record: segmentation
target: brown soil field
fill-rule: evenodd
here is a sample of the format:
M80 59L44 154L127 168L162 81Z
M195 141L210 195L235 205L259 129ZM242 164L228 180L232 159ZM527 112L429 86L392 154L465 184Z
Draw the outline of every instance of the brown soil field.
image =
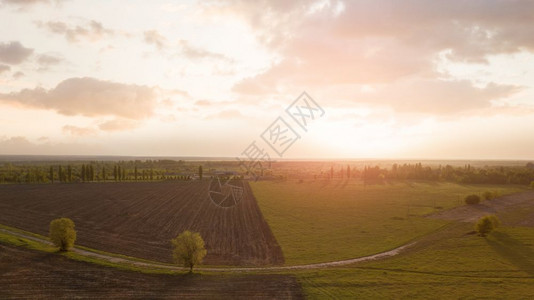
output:
M262 214L247 182L242 181L238 182L243 188L243 196L236 206L225 208L217 207L208 197L210 180L204 181L174 181L152 182L50 184L36 185L0 185L0 223L44 235L48 235L49 221L59 217L69 217L76 223L77 237L76 244L110 252L164 262L172 262L172 250L170 240L186 229L200 232L206 243L207 254L204 264L237 265L282 265L284 261L282 252Z
M72 260L55 253L46 253L0 244L0 298L5 299L150 299L287 299L304 299L300 285L293 276L272 274L258 275L203 275L199 274L185 275L167 275L145 274L115 269Z

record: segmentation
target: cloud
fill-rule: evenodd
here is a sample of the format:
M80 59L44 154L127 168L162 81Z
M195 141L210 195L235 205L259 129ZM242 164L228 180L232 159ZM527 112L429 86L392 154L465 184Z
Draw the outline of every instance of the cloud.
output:
M57 64L61 63L63 59L52 55L43 54L38 56L37 61L40 65L45 66L57 65Z
M223 110L217 113L206 116L205 119L218 119L233 120L240 119L246 117L239 111L234 109L230 109L228 110Z
M22 77L26 74L22 73L24 72L18 71L17 72L13 74L13 78L17 79Z
M180 40L178 43L181 50L181 54L190 59L213 59L227 61L231 61L231 59L222 54L216 53L192 46L188 42L184 40Z
M314 2L288 1L262 1L258 4L232 0L228 1L216 1L214 7L220 6L247 20L261 42L282 58L265 71L237 82L232 89L236 93L252 95L273 94L296 90L321 90L366 85L388 87L389 98L385 94L379 101L398 109L441 113L486 106L491 102L491 91L496 93L493 98L498 99L515 93L517 87L498 85L477 89L467 82L456 82L446 74L439 73L437 67L437 57L444 52L451 61L484 64L491 55L516 53L522 51L534 52L534 27L530 26L534 20L534 2L521 0L515 1L427 1L417 0L405 2L391 1L318 1ZM343 96L355 99L359 94L353 91ZM464 99L466 104L460 103L455 99ZM452 98L445 102L444 95ZM434 93L429 87L438 89ZM410 83L407 91L406 81Z
M55 2L57 3L61 2L58 0L54 1L46 0L1 0L0 3L4 4L15 5L24 7L25 6L31 6L37 4L44 3L42 4L47 4L51 2Z
M72 125L66 125L62 127L63 132L73 136L93 136L97 134L102 131L119 131L128 130L136 128L140 125L140 122L135 120L120 118L115 118L115 119L104 121L95 126L88 126L84 127Z
M0 64L0 74L4 73L2 72L6 72L10 71L11 67L7 65L4 65Z
M22 136L14 136L12 137L0 137L0 154L9 155L71 155L74 153L80 155L92 153L93 154L103 151L100 146L88 144L66 143L59 143L51 141L47 138L40 137L38 143L33 142Z
M155 30L144 31L144 41L148 44L155 45L159 51L166 47L167 43L167 39L158 32Z
M45 71L49 69L51 67L60 64L63 60L63 58L57 57L53 55L44 54L37 56L37 62L40 66L37 71Z
M196 101L195 101L194 105L197 106L209 106L213 105L213 102L212 102L208 100L198 100Z
M38 4L52 4L50 3L59 4L64 0L0 0L0 7L3 5L17 7L19 12L23 12L28 10L30 8Z
M116 119L108 121L102 123L98 125L99 130L110 131L118 131L132 129L136 128L139 124L138 122L132 120L124 119Z
M4 138L0 139L0 144L2 147L4 153L16 153L16 151L6 151L4 150L8 149L20 147L26 148L32 144L24 137L20 136L16 136L14 137L8 138Z
M502 85L491 83L486 86L481 88L473 86L471 82L466 81L418 80L411 82L403 82L387 85L377 91L369 93L362 93L354 98L354 102L362 102L374 104L386 105L392 107L395 111L402 112L414 112L432 114L453 114L467 111L488 109L492 106L492 102L497 100L504 99L520 91L521 87L509 85Z
M18 92L7 94L0 94L0 101L19 104L31 107L54 110L58 113L65 115L80 115L89 117L102 116L118 116L126 119L137 120L148 118L152 115L157 101L157 92L155 88L144 86L124 84L84 77L86 78L73 78L67 79L59 83L55 88L48 90L39 87L32 89L24 89Z
M16 41L13 41L5 43L0 43L0 62L11 64L20 64L25 60L32 54L34 50L30 48L25 48L20 42Z
M62 35L70 42L74 43L78 42L83 39L87 40L92 42L100 40L106 36L114 36L114 31L110 29L105 28L101 23L94 20L90 20L85 26L75 25L77 26L70 25L64 22L58 21L41 22L41 21L36 22L37 26L45 29L52 33Z
M76 136L84 136L93 135L97 132L94 128L86 127L81 127L70 125L66 125L62 127L63 132Z

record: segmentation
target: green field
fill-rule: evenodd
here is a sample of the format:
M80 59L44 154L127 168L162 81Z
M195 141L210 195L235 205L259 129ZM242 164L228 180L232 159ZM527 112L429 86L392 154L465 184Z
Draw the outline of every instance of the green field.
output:
M498 190L504 194L516 192L525 189L518 186L463 185L452 183L421 182L407 181L373 185L365 185L356 180L311 180L303 182L291 181L264 181L252 182L251 185L259 205L282 249L288 265L341 260L383 252L397 247L438 229L449 222L422 217L426 214L463 204L463 199L467 194L475 193L479 194L487 190L494 191Z
M418 245L404 254L385 260L360 264L350 267L330 269L313 272L302 272L298 275L305 292L311 299L322 299L326 297L374 299L378 298L411 299L417 298L462 299L486 298L493 299L532 299L534 295L534 228L502 228L492 234L486 239L473 234L468 234L472 229L472 224L455 223L434 234L422 239Z
M338 298L362 298L366 299L389 298L399 299L428 298L451 299L466 298L504 298L525 299L534 297L534 229L526 227L503 227L486 238L480 237L473 233L473 223L448 222L424 217L426 214L463 205L463 197L472 193L479 194L486 190L499 191L505 194L522 191L524 187L512 186L463 185L449 183L402 182L380 185L364 185L358 181L349 182L343 181L274 182L263 181L251 183L260 206L284 252L287 264L298 264L345 259L377 253L391 249L414 240L418 242L400 255L388 259L357 264L352 266L296 272L307 296L311 299ZM505 221L520 220L531 211L519 208L499 216Z

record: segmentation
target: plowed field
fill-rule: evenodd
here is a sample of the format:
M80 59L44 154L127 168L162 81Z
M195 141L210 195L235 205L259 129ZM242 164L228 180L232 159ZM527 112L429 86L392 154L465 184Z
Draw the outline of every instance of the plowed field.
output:
M63 184L25 185L0 185L0 223L37 233L47 236L49 223L52 219L60 217L69 217L75 222L78 235L77 244L101 250L165 262L172 262L170 240L186 229L200 232L206 243L208 254L205 259L205 264L244 265L257 265L280 264L284 263L283 254L261 212L247 182L236 183L243 187L243 196L235 206L223 208L212 203L208 196L210 181L176 181L154 182Z
M300 299L304 298L301 288L295 277L288 275L267 274L263 275L208 275L201 274L183 275L172 275L144 274L136 272L123 271L68 259L55 253L45 253L7 245L0 244L0 299L7 299Z

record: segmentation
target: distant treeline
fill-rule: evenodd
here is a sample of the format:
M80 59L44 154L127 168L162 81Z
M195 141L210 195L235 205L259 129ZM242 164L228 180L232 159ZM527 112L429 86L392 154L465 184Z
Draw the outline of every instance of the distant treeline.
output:
M358 179L368 183L377 183L389 180L418 180L443 181L459 183L482 184L507 184L534 185L534 163L527 163L524 167L516 166L495 166L475 167L468 164L461 166L441 165L435 166L423 165L422 163L406 164L400 164L394 163L389 167L371 166L367 166L360 168L348 165L340 168L331 167L327 172L323 171L313 176L315 179L320 178L333 179L331 178L354 179Z
M454 167L449 165L434 167L424 166L420 163L414 164L402 164L404 165L393 164L391 168L369 167L365 167L359 174L364 181L376 181L388 179L407 179L420 180L447 181L459 183L490 184L519 184L526 185L531 184L534 180L534 163L529 163L523 167L481 167L477 168L467 164L462 167Z
M221 161L207 161L203 162L164 160L131 160L127 161L45 162L7 162L0 165L0 183L42 183L65 182L120 181L188 180L200 176L203 165L204 177L219 176L226 174L245 175L237 162ZM418 163L393 164L387 167L373 166L367 166L358 168L349 164L343 167L332 167L319 173L315 170L307 168L307 163L293 163L289 169L286 165L281 170L287 175L277 175L277 168L266 170L267 178L275 178L287 176L293 172L298 173L297 177L332 178L358 179L368 183L373 183L388 180L423 180L481 184L509 184L534 185L534 163L528 163L523 166L493 166L475 167L469 164L462 166L440 165L425 165Z
M144 181L173 179L182 180L190 180L198 171L198 163L187 163L183 161L161 160L148 160L144 161L136 160L130 161L120 161L116 162L102 161L80 162L64 162L50 163L42 162L38 163L34 162L6 163L0 165L0 183L38 183L71 182L114 181Z

